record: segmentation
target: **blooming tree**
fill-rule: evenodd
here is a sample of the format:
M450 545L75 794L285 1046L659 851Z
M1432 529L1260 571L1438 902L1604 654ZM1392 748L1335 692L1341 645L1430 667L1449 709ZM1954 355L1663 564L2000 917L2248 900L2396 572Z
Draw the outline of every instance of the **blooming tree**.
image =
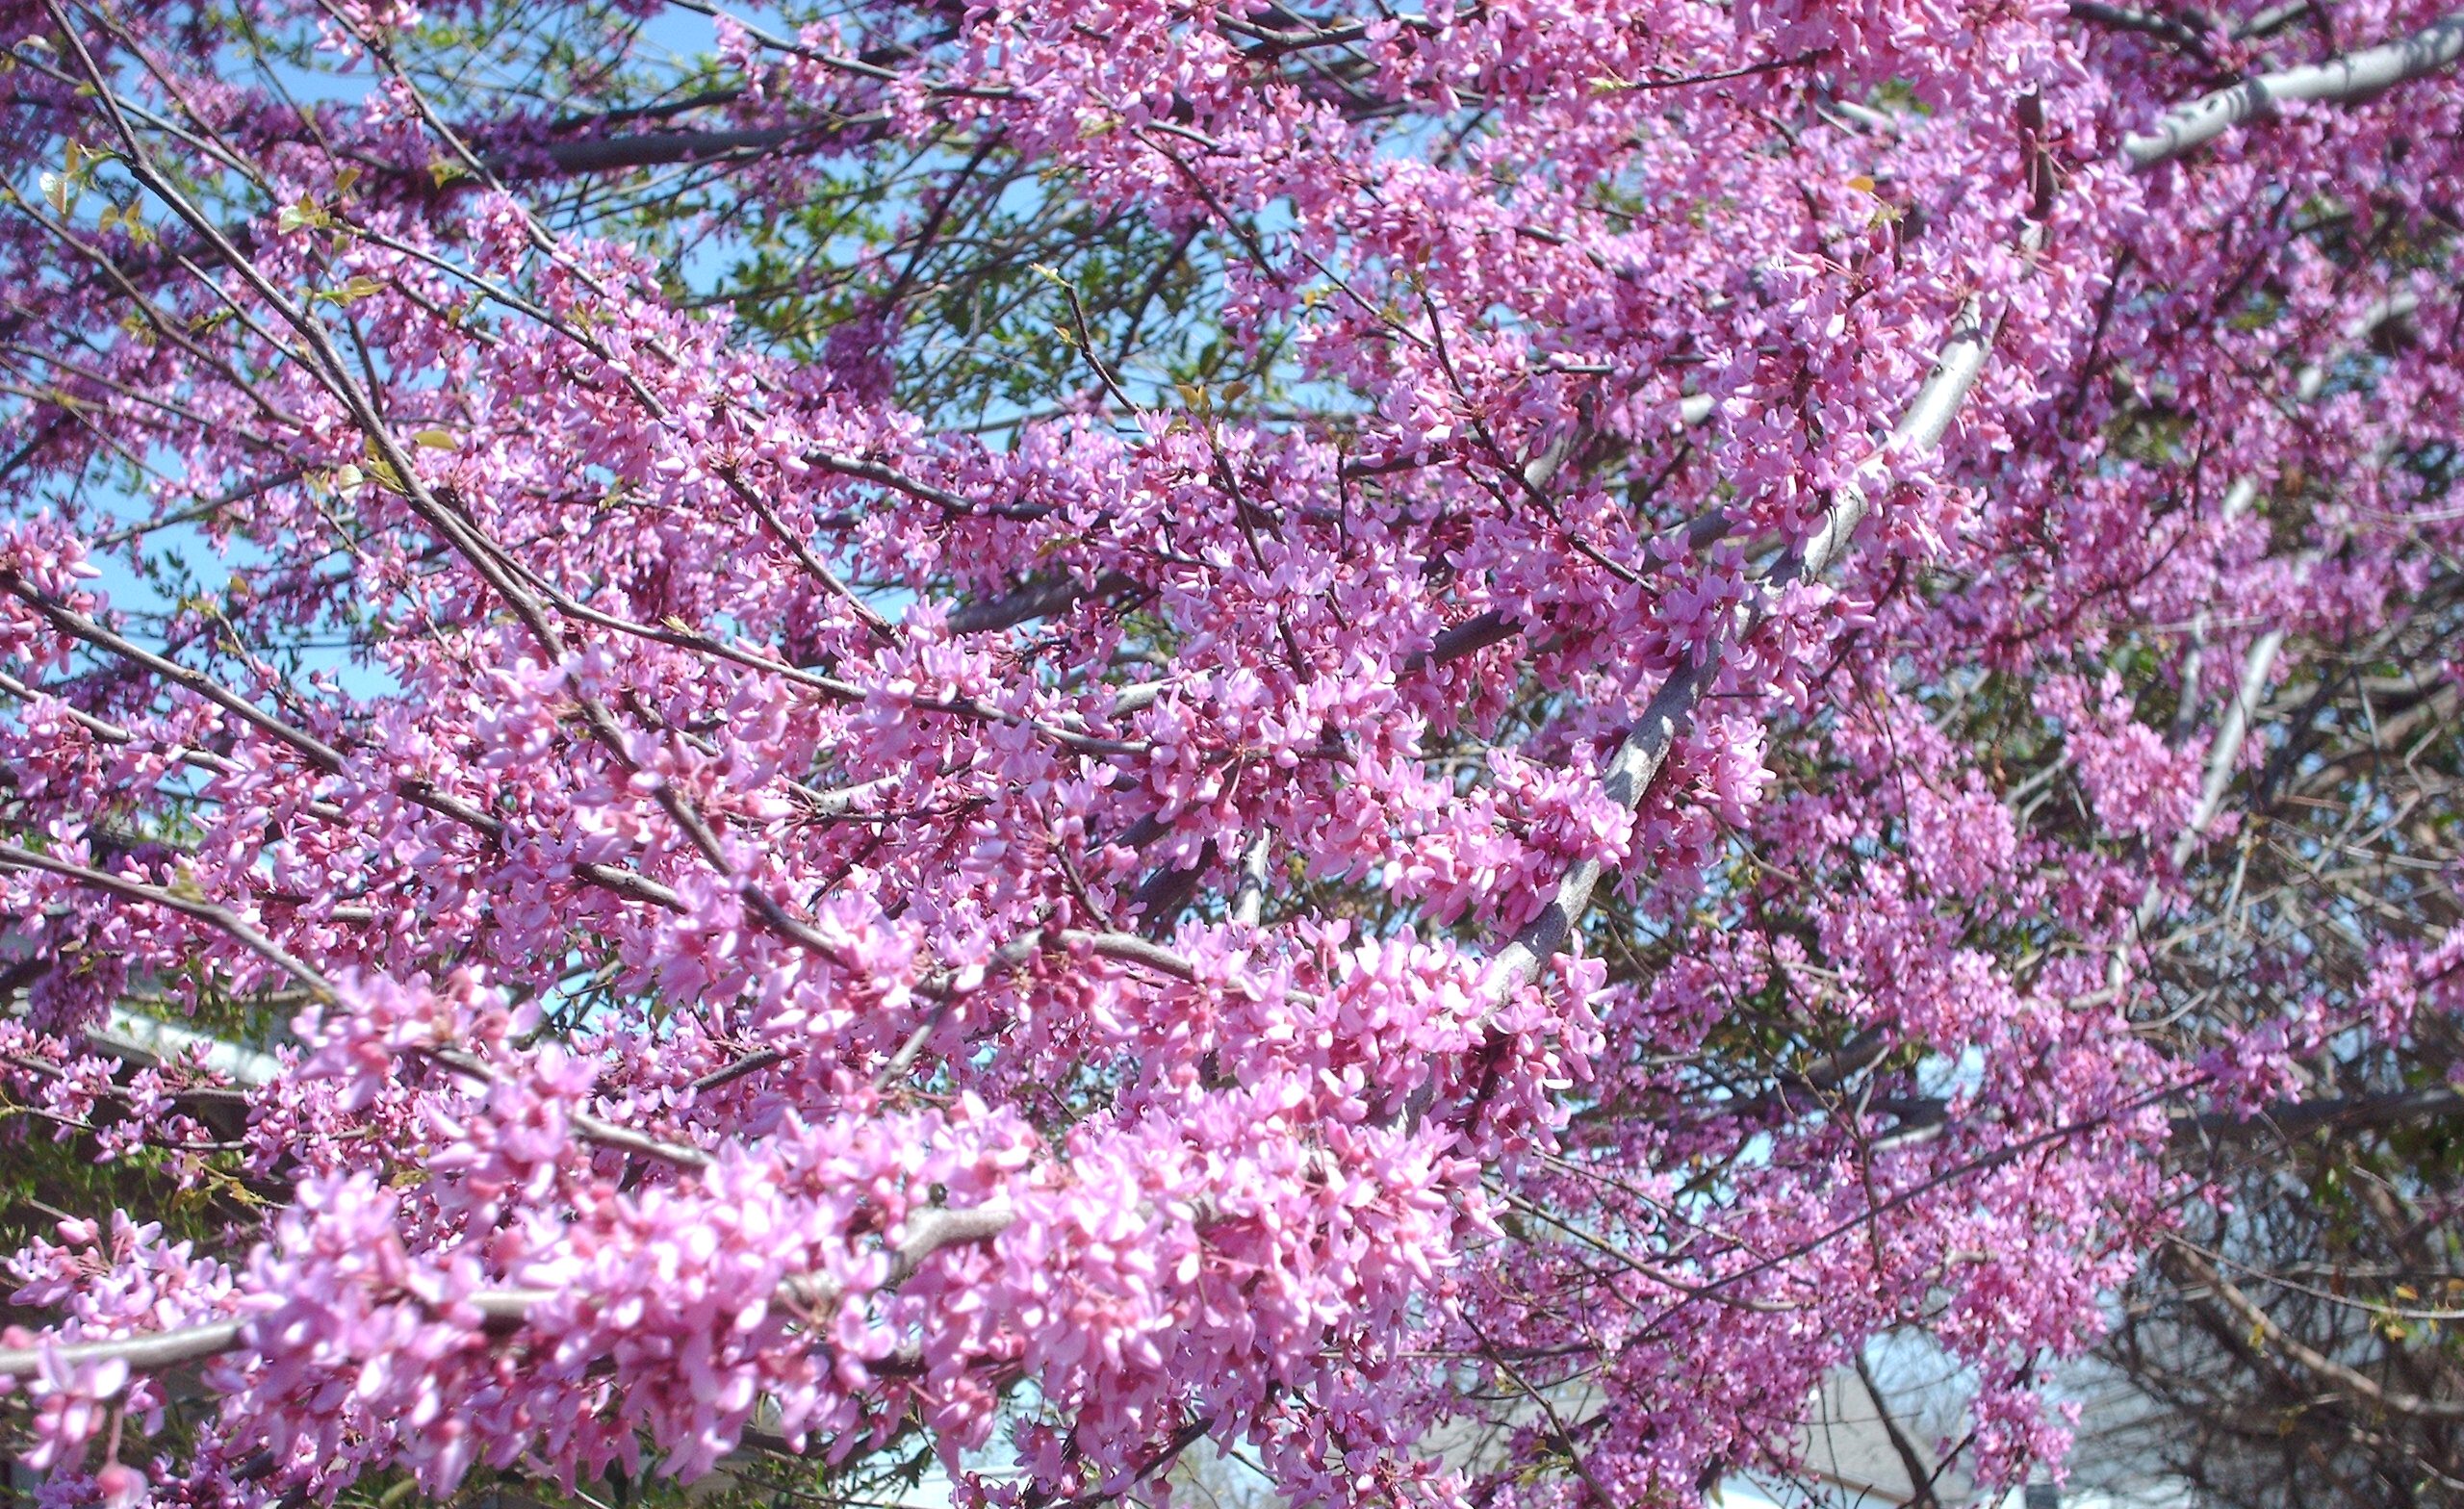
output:
M396 1471L442 1496L480 1466L576 1483L652 1469L690 1480L747 1448L843 1461L920 1432L969 1494L1035 1507L1142 1493L1202 1437L1246 1453L1295 1500L1518 1505L1681 1501L1732 1470L1784 1464L1814 1383L1874 1333L1920 1319L1983 1380L1969 1448L1989 1479L2061 1454L2036 1386L2176 1218L2181 1139L2317 1099L2321 1056L2408 1041L2457 991L2440 785L2419 852L2264 928L2235 882L2269 837L2270 792L2375 819L2395 800L2297 735L2287 700L2366 671L2451 709L2458 580L2460 18L2402 0L2146 13L2101 4L1479 1L1427 6L856 0L817 13L717 17L714 55L662 62L666 4L47 1L7 7L6 538L0 540L12 1100L29 1120L245 1193L250 1214L205 1240L100 1212L27 1247L1 1372L57 1499L299 1505ZM198 1012L295 1013L278 1076L234 1087L183 1060L132 1070L89 1036L133 991ZM1514 1427L1508 1460L1450 1467L1439 1428L1491 1415ZM2329 722L2371 759L2401 759L2422 727L2374 713Z

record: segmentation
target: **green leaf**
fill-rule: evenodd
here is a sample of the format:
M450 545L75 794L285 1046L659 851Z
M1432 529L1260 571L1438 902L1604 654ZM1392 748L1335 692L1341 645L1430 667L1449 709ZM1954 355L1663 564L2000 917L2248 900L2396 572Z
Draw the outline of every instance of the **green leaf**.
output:
M374 278L355 275L339 288L332 290L318 290L311 294L312 299L331 302L342 306L382 292L386 285Z
M381 458L372 455L367 458L365 469L370 477L387 491L399 495L406 494L407 489L402 479L390 463Z
M330 216L322 207L304 196L295 203L284 206L277 215L277 229L280 234L289 234L304 228L324 228L332 223Z

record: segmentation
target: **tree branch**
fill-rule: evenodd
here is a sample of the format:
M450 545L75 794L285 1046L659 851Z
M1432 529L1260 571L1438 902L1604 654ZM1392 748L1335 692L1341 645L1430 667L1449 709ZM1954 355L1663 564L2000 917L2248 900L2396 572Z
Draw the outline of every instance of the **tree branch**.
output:
M1120 573L1107 573L1090 586L1072 575L1027 582L999 598L962 606L948 615L947 627L953 634L969 634L1003 630L1030 621L1064 614L1086 597L1104 597L1134 588L1138 583Z
M2259 1335L2306 1368L2340 1387L2357 1398L2393 1414L2427 1419L2464 1420L2464 1401L2438 1400L2387 1389L2359 1371L2314 1349L2280 1327L2266 1311L2218 1270L2194 1247L2175 1237L2168 1240L2183 1266Z
M330 1002L336 998L333 986L318 970L287 952L270 936L229 908L106 871L0 842L0 868L43 872L56 875L121 898L154 905L216 927L301 983L317 1000Z
M139 1334L123 1338L24 1347L0 1347L0 1376L24 1379L41 1374L47 1356L66 1365L119 1359L137 1370L151 1371L247 1348L248 1319L224 1319L168 1331ZM1015 1211L1005 1203L995 1203L964 1210L930 1208L909 1216L904 1239L893 1248L884 1290L895 1289L915 1274L931 1256L945 1248L990 1240L1015 1223ZM526 1321L529 1308L556 1296L542 1290L479 1291L463 1300L481 1314L486 1331L500 1333L519 1330ZM802 1275L781 1284L776 1297L810 1312L835 1303L841 1294L834 1284Z
M2126 138L2122 149L2134 167L2149 168L2182 156L2242 123L2267 115L2282 101L2308 100L2348 103L2365 99L2396 85L2446 67L2464 55L2464 12L2448 15L2410 38L2313 64L2259 75L2168 111L2151 133Z
M588 174L682 163L739 163L757 159L796 145L834 145L850 136L865 141L877 136L888 117L876 114L831 122L756 129L657 132L583 141L538 143L491 153L484 159L490 169L513 181L545 175L531 166L542 162L556 174Z
M2106 4L2093 0L2071 0L2067 12L2073 19L2113 29L2131 31L2161 38L2214 68L2218 63L2203 31L2180 19L2160 13Z
M2170 1132L2177 1144L2191 1139L2239 1141L2254 1140L2273 1134L2289 1140L2319 1131L2346 1131L2390 1126L2464 1115L2464 1094L2445 1086L2373 1096L2345 1096L2278 1102L2247 1117L2220 1113L2176 1115Z
M1928 1467L1916 1447L1890 1413L1889 1407L1860 1347L1851 1353L1855 1372L1874 1406L1888 1442L1909 1477L1912 1496L1903 1501L1912 1509L1939 1509L1939 1502L1933 1485L1938 1471Z
M1774 589L1822 576L1845 554L1849 542L1870 508L1868 489L1883 484L1893 457L1934 449L1983 368L1992 339L1973 299L1956 319L1930 376L1892 433L1891 444L1876 450L1839 488L1832 509L1794 559L1770 577ZM1673 670L1601 775L1605 795L1630 810L1639 806L1698 703L1715 680L1726 647L1758 627L1762 610L1740 608L1735 623L1714 636L1693 662ZM1499 954L1494 987L1501 997L1535 978L1543 964L1564 947L1607 868L1598 860L1578 861L1561 877L1552 901Z

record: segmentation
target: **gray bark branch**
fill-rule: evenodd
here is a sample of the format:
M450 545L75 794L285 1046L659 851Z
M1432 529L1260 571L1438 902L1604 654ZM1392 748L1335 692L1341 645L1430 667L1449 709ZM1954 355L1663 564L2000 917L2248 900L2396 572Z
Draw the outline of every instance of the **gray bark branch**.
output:
M52 1343L47 1347L0 1347L0 1376L27 1379L41 1372L46 1355L67 1365L116 1359L141 1371L153 1371L245 1348L249 1320L234 1317L178 1329L99 1341ZM1004 1203L963 1210L931 1209L912 1215L906 1223L906 1237L893 1248L885 1289L894 1289L916 1273L930 1257L946 1248L992 1240L1015 1222L1015 1212ZM466 1301L482 1315L485 1330L500 1334L521 1329L532 1306L555 1296L542 1290L480 1291ZM810 1312L834 1304L841 1295L834 1284L797 1277L782 1285L776 1297Z
M1954 321L1932 373L1892 433L1893 444L1876 451L1840 489L1822 524L1769 582L1774 589L1823 575L1846 553L1851 538L1870 510L1869 488L1885 484L1893 459L1935 449L1983 368L1992 340L1973 300ZM1697 704L1715 680L1726 648L1759 625L1760 611L1741 608L1736 623L1706 646L1699 659L1672 671L1600 776L1605 795L1630 810L1638 807ZM1583 860L1564 872L1547 907L1500 952L1494 988L1502 996L1533 980L1547 960L1565 947L1607 868L1596 860Z
M2168 111L2151 133L2126 138L2122 150L2135 167L2145 169L2178 158L2243 123L2271 114L2281 102L2302 100L2347 103L2366 99L2406 81L2445 68L2464 54L2464 12L2450 14L2408 38L2339 57L2326 62L2258 75Z

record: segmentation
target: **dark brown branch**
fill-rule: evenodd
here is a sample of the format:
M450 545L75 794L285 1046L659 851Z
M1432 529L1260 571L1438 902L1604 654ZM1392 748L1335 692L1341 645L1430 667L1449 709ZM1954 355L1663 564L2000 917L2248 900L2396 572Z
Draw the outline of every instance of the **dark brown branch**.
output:
M2159 13L2101 3L2097 0L2072 0L2067 9L2070 18L2111 29L2131 31L2163 39L2212 68L2220 66L2203 31L2176 17Z
M2184 1269L2251 1327L2252 1331L2310 1371L2349 1394L2357 1401L2394 1414L2427 1419L2464 1420L2464 1400L2438 1400L2388 1389L2357 1370L2320 1352L2287 1332L2259 1305L2227 1279L2194 1247L2176 1239L2169 1245Z
M1110 573L1088 585L1071 576L1026 583L995 600L964 605L952 613L946 623L951 633L965 634L999 631L1021 624L1065 613L1086 597L1106 597L1136 587L1135 581L1119 573Z
M484 159L490 169L511 181L546 175L541 166L555 174L589 174L677 164L740 163L763 158L790 148L860 144L877 137L887 121L885 115L869 115L834 122L734 130L655 132L585 141L538 143L492 153Z
M213 926L301 983L319 1001L335 1000L333 986L319 971L283 949L277 942L229 908L122 876L30 851L13 844L0 843L0 867L53 874L123 899L152 905Z
M2444 1086L2375 1096L2337 1097L2276 1103L2249 1118L2221 1113L2175 1115L2170 1128L2176 1145L2196 1141L2249 1142L2275 1136L2289 1141L2321 1131L2341 1133L2429 1121L2464 1114L2464 1093Z
M1929 1467L1891 1413L1861 1348L1851 1352L1854 1369L1875 1408L1889 1444L1908 1475L1912 1496L1904 1501L1911 1509L1940 1509L1933 1484L1938 1472Z

